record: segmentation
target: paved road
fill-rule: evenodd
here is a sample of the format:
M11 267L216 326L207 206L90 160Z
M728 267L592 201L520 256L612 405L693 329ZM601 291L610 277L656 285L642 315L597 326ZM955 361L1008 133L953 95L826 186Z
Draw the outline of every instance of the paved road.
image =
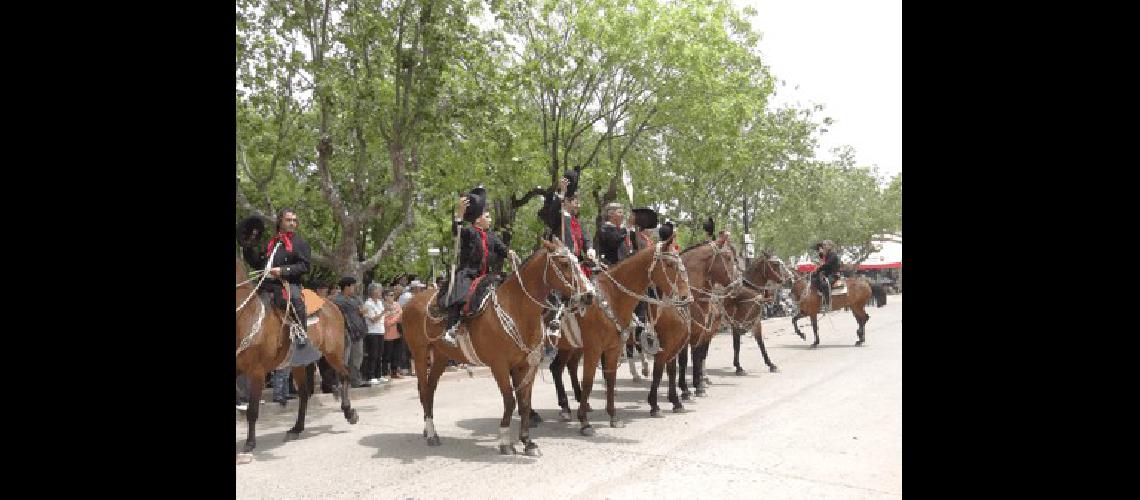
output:
M302 439L283 443L283 435L295 417L295 401L282 411L277 404L264 405L253 462L237 465L237 498L761 498L898 498L902 496L902 295L891 295L888 306L870 309L866 346L854 347L856 322L849 312L836 312L820 319L821 347L811 350L795 335L787 317L763 322L767 347L780 372L769 374L753 341L741 350L746 376L734 376L730 336L714 338L706 369L712 381L707 396L686 404L688 413L672 414L662 392L663 419L648 418L647 384L634 383L624 365L620 367L616 401L626 428L610 428L604 412L604 386L599 375L591 400L596 437L580 437L577 423L556 422L556 399L548 370L536 382L534 405L547 421L531 433L545 455L540 458L498 455L497 431L502 399L485 368L470 379L464 371L444 373L437 396L435 415L443 446L427 448L421 435L423 424L414 378L394 381L383 387L352 390L361 421L353 427L344 420L330 394L315 397ZM245 426L243 416L236 423L236 450L244 442ZM809 322L800 322L811 340Z

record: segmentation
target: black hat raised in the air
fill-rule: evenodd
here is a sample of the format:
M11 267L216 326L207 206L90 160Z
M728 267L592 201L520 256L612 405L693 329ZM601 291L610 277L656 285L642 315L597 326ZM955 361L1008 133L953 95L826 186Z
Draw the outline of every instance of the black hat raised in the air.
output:
M650 208L635 208L633 210L635 225L640 229L652 229L658 227L658 215L656 211Z
M486 189L481 186L473 189L467 194L469 203L463 216L463 220L473 224L485 211L487 199L486 194Z

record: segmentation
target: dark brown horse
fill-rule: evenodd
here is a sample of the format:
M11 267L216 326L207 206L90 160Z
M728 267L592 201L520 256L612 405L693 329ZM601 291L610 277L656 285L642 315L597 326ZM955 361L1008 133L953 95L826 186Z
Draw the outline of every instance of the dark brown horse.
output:
M642 299L652 303L662 302L684 308L690 295L688 277L679 255L672 250L673 240L672 236L666 240L641 250L610 268L599 272L597 279L598 301L586 308L584 316L563 316L562 335L557 344L558 352L550 366L554 379L561 417L565 421L570 421L570 410L567 396L562 381L562 371L570 359L571 374L576 372L578 359L584 359L581 387L575 387L575 395L579 402L578 416L581 435L594 436L594 430L588 421L589 401L596 369L600 359L606 386L606 408L612 427L624 427L624 422L617 418L614 402L617 365L626 342L621 332L631 332L634 309ZM646 288L653 285L663 299L656 299L646 296Z
M659 307L650 303L648 316L658 318L654 328L661 345L661 350L655 354L653 371L648 400L651 407L650 415L654 417L661 416L657 401L658 388L663 374L666 370L669 378L668 399L674 404L673 412L679 412L685 410L677 393L676 378L679 354L692 345L697 345L707 332L715 332L721 322L722 308L718 302L729 295L729 291L740 285L741 275L736 263L736 251L730 243L722 246L713 243L705 243L688 248L680 254L689 276L690 289L693 294L693 300L687 311L669 307ZM694 364L694 372L700 372Z
M236 300L237 346L236 365L237 373L248 376L250 388L250 403L246 413L248 431L243 453L249 453L256 447L255 430L265 375L285 362L290 350L291 340L281 312L263 301L254 290L255 282L251 282L242 259L236 260ZM343 363L344 347L344 319L338 309L326 302L315 316L317 322L308 329L310 340L321 350L337 372L347 381L348 371ZM286 440L298 437L303 430L308 399L312 391L313 364L292 368L293 378L298 387L299 399L298 417L294 427L287 431ZM351 408L346 383L341 383L341 408L347 420L353 425L358 421L357 412Z
M849 307L858 323L856 346L863 345L865 338L865 325L869 318L864 307L871 295L871 288L869 282L861 276L847 278L847 294L831 295L831 310L837 310ZM809 315L815 338L811 348L819 346L818 325L816 315L819 313L822 299L810 284L810 280L804 275L793 271L793 282L792 289L793 297L798 305L797 313L792 319L792 324L797 335L806 341L806 337L798 327L797 320Z
M778 371L777 367L771 362L763 342L761 323L763 317L764 303L771 301L771 290L779 288L789 274L781 260L772 258L768 253L761 252L760 258L753 260L750 266L745 270L743 284L733 296L725 301L726 320L733 334L734 364L736 375L745 375L746 371L742 367L739 360L741 337L745 332L751 331L760 348L765 363L771 372Z
M553 243L544 241L539 249L516 268L514 273L489 294L487 307L475 316L465 319L458 333L460 348L454 348L440 340L444 331L444 318L431 316L428 310L440 290L434 287L414 295L404 307L403 320L406 341L412 352L425 423L424 435L429 446L441 445L434 426L433 406L435 390L448 360L489 367L502 395L504 409L499 431L499 449L502 454L516 454L510 434L510 422L517 401L522 422L518 438L525 446L527 456L541 456L537 445L529 438L532 384L542 353L544 334L542 312L547 307L546 298L552 291L571 298L572 307L590 303L594 289L584 275L577 260L556 238Z

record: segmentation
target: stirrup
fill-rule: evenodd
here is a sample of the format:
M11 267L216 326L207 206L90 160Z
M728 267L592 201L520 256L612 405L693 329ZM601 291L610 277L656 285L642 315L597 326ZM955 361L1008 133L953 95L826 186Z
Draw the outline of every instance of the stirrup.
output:
M294 322L290 322L290 333L292 338L296 343L298 347L304 347L307 343L308 339L305 330L302 326Z

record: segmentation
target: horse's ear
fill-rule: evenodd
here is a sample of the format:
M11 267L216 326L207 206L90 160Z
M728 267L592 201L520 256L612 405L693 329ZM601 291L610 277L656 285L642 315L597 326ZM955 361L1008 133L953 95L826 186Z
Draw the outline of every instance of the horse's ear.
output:
M558 248L557 242L557 238L553 238L555 242L550 241L551 240L542 239L542 244L545 249L552 252Z

